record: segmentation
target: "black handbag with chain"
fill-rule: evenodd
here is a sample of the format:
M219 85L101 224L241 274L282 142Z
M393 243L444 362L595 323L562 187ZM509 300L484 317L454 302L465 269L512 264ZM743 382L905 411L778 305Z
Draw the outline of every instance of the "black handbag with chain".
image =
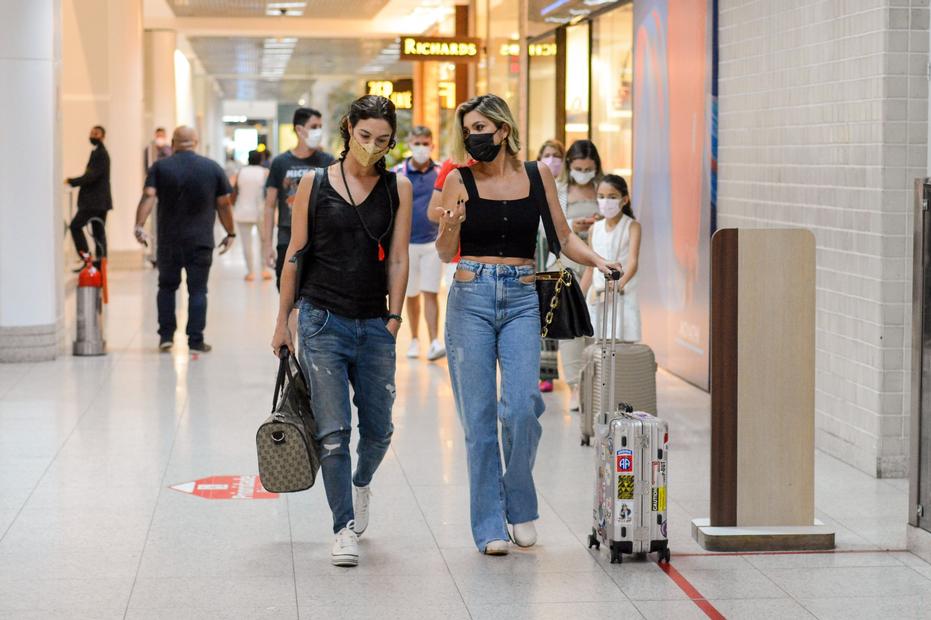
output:
M543 338L566 340L585 336L590 337L595 335L580 283L572 271L562 266L560 261L561 247L546 197L542 180L536 162L526 162L525 166L530 180L531 196L539 211L550 251L557 257L557 271L537 272L536 277L536 288L540 307L541 333Z

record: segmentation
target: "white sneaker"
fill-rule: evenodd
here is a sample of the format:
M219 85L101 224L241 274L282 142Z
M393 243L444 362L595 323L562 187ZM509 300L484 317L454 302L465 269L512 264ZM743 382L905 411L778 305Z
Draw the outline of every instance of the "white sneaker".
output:
M415 358L419 357L420 351L420 347L418 339L412 339L411 343L407 352L407 358Z
M370 499L372 494L369 486L362 487L354 486L354 495L353 506L355 518L353 530L357 536L361 536L367 528L369 521L369 507Z
M446 351L445 346L441 344L439 340L433 340L428 351L427 358L430 361L434 361L442 358L446 356Z
M336 534L335 540L331 554L331 563L336 566L349 567L353 567L358 565L358 536L353 530L355 522L351 521Z
M512 537L515 543L521 547L529 547L534 545L537 540L537 534L533 520L525 523L513 524L512 529Z
M509 550L508 545L508 541L504 540L492 540L486 544L486 546L483 552L486 555L495 555L493 556L507 555Z

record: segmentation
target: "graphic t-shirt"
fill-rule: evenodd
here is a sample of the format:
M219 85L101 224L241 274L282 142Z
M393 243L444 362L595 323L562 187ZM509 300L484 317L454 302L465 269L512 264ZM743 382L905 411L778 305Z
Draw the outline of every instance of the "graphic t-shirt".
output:
M291 209L301 178L307 173L317 167L327 167L335 161L331 155L322 151L316 151L310 156L306 158L296 157L290 150L279 155L273 159L265 188L273 188L277 189L278 215L278 245L286 245L290 242L291 226Z

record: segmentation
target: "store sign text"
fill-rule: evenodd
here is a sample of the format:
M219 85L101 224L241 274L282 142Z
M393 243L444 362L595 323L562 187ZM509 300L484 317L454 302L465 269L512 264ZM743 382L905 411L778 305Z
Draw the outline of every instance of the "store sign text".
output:
M528 45L528 52L530 57L551 57L557 54L557 43L536 43ZM509 43L503 43L500 48L500 55L505 56L519 56L521 53L521 45L517 42L511 42Z
M390 99L395 105L397 109L409 110L413 108L413 83L411 79L393 80L371 80L366 82L366 92L370 95L379 95Z
M481 40L476 38L462 37L435 37L401 36L401 60L413 61L422 60L442 60L460 63L465 62L477 62L481 46Z

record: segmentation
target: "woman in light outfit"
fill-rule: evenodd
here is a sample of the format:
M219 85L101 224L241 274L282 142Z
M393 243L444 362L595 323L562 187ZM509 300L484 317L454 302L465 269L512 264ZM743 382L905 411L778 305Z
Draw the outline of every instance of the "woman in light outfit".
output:
M592 228L590 239L593 250L603 256L614 257L626 267L618 286L622 294L622 303L615 320L617 339L626 342L638 342L641 337L640 313L637 297L637 276L641 238L641 225L636 220L632 211L627 183L622 177L612 174L604 177L598 187L598 208L604 219L596 222ZM595 333L600 335L602 322L605 318L605 279L603 274L588 268L582 282L583 290L587 292L589 307L595 326Z
M259 224L261 220L264 201L264 187L268 172L261 164L262 154L257 151L251 151L248 156L249 164L238 172L234 189L234 216L238 226L247 270L245 281L253 281L255 277L254 244L253 234L259 232ZM271 279L271 274L263 268L262 277L265 281Z
M470 489L472 534L476 547L487 555L507 554L509 537L522 547L536 543L537 500L532 473L541 427L538 418L545 408L538 387L540 356L540 313L534 281L534 257L541 207L551 214L564 254L581 264L606 272L614 267L571 232L558 201L556 185L549 168L536 162L524 163L517 158L520 146L515 121L505 101L494 95L484 95L465 102L457 108L456 119L461 131L456 147L458 160L463 161L466 150L477 164L451 172L444 185L437 249L442 260L449 262L461 246L462 257L447 299L446 342L453 390L466 441ZM496 374L500 366L500 401ZM503 428L499 446L498 420Z
M566 155L562 180L559 193L560 203L571 228L583 241L587 241L589 232L596 220L600 218L596 200L597 181L603 174L600 156L594 144L588 140L578 140L571 145ZM562 364L563 378L571 387L570 410L577 410L579 406L579 385L580 375L583 364L583 352L587 343L584 338L559 341L559 352ZM584 273L585 266L570 260L564 262L565 266L571 268L580 282Z

